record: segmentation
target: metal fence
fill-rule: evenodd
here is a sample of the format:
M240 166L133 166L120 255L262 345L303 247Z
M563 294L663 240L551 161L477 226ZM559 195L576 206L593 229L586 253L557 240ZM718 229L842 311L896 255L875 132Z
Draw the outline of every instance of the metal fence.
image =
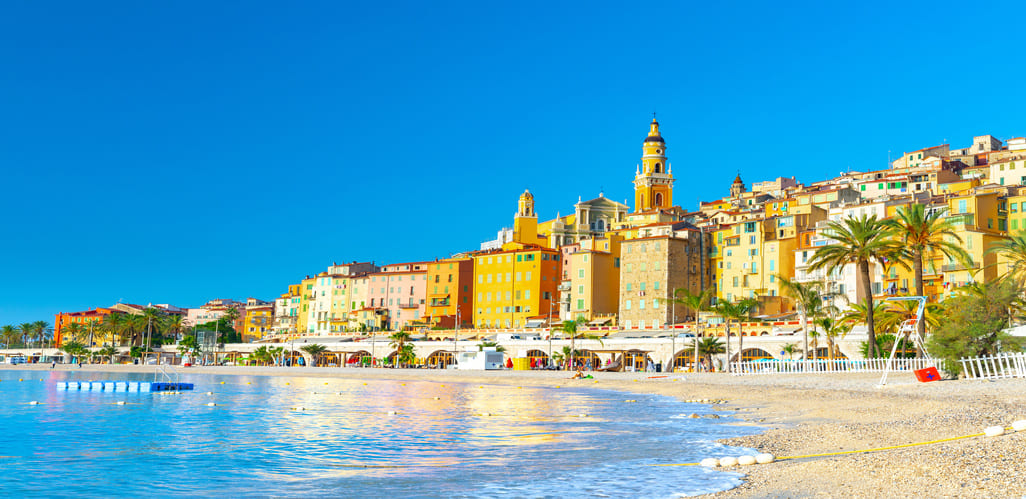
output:
M737 375L790 374L835 372L859 372L864 373L883 372L887 367L888 359L882 358L858 360L845 359L783 360L735 362L731 364L732 374ZM891 360L890 371L911 371L936 366L936 360L928 358L903 358Z
M1006 353L991 356L959 359L966 379L986 379L1019 378L1026 377L1026 353Z

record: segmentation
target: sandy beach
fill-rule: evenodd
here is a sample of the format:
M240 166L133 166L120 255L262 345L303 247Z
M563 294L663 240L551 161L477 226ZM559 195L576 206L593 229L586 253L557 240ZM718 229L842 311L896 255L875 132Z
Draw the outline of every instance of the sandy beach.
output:
M795 456L886 447L981 433L986 426L1010 426L1014 420L1026 419L1026 380L916 382L910 373L893 374L886 388L878 389L879 374L776 375L737 377L719 374L592 373L596 379L570 380L567 372L539 371L463 371L313 368L235 367L194 367L180 370L191 373L357 378L391 380L425 380L514 386L581 387L667 395L684 400L693 398L724 399L719 409L739 412L741 419L766 429L762 434L726 440L727 444L753 448L779 456ZM883 451L780 461L771 464L732 468L747 474L743 486L713 495L719 497L1017 497L1026 496L1026 432L990 438L977 437ZM86 365L81 371L153 372L153 367ZM50 365L28 366L0 366L4 369L50 370ZM56 369L80 370L72 366L60 366Z

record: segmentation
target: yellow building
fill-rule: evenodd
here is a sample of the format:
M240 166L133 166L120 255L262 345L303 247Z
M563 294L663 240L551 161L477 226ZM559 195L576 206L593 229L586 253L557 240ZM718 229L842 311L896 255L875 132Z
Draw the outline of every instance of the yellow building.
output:
M250 306L248 304L243 311L242 323L244 329L238 332L241 336L243 342L249 342L261 339L271 332L274 319L274 311L275 305L273 303Z
M525 328L530 317L543 316L553 309L557 296L560 271L559 251L538 246L522 245L512 243L502 250L474 255L474 299L475 311L472 322L479 328Z
M581 241L579 250L569 255L560 295L561 305L561 317L570 320L581 318L590 321L613 322L618 312L619 281L620 277L620 243L624 239L616 234L607 239L594 239Z

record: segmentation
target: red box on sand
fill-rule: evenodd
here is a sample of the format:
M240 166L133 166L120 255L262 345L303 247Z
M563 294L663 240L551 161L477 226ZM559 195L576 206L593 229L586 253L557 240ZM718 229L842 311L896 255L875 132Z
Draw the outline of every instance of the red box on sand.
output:
M930 367L925 369L915 370L914 373L918 381L923 382L937 381L941 380L939 373L935 367Z

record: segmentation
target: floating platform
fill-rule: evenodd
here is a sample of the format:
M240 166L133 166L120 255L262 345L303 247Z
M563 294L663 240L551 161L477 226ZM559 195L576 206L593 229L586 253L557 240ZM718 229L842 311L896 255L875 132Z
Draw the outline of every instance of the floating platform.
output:
M185 391L194 389L194 384L190 383L158 382L125 382L103 381L73 381L69 382L56 382L56 388L60 391L96 391L119 392L156 392Z

